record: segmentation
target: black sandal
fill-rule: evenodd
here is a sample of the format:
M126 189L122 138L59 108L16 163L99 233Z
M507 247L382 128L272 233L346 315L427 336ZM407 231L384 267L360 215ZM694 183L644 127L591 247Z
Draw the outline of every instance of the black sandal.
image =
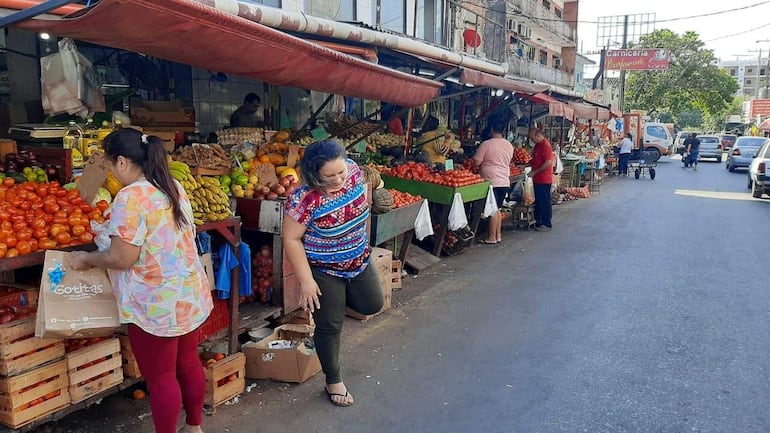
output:
M345 399L349 397L350 395L348 391L346 390L345 394L333 393L332 393L326 388L324 388L327 395L331 403L335 405L335 406L346 407L353 406L354 402L345 403L341 402L338 402L333 399L333 397L341 397Z

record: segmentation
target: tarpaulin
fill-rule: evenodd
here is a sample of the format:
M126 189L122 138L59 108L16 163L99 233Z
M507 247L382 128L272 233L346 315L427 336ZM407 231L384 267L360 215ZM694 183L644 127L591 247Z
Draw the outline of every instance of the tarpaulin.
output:
M497 76L476 70L463 68L461 73L460 82L479 86L505 90L518 93L535 94L548 90L551 86L523 82L514 80L504 77Z
M549 111L549 115L555 117L563 117L569 120L573 120L575 117L575 113L572 107L569 106L563 102L556 99L544 93L536 93L538 94L531 95L525 98L536 104L548 105Z
M192 66L264 81L275 85L296 87L335 94L383 101L406 107L418 106L436 97L442 84L367 62L250 21L189 0L104 0L77 16L64 18L60 20L28 20L18 25L23 28L139 53Z

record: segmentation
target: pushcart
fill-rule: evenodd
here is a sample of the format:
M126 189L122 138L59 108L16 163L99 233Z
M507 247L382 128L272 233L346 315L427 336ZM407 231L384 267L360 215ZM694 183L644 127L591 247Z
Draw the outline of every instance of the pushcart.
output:
M645 171L649 176L654 181L656 174L655 166L656 168L659 156L657 152L653 151L642 151L634 150L629 161L629 169L633 169L635 179L645 176Z

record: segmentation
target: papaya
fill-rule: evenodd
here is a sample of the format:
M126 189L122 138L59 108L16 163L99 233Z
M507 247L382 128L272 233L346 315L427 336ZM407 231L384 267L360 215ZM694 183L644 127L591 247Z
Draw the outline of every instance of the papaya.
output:
M276 153L271 153L266 156L270 159L270 161L273 165L278 166L286 165L286 159L283 155Z

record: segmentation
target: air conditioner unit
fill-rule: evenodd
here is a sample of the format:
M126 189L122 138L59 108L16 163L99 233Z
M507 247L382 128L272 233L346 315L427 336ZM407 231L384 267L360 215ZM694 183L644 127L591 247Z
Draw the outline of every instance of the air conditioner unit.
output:
M532 29L528 27L527 27L525 31L524 36L526 38L531 38L532 36Z
M522 24L518 24L517 31L518 35L523 38L531 38L532 36L532 30L531 28L527 26Z

